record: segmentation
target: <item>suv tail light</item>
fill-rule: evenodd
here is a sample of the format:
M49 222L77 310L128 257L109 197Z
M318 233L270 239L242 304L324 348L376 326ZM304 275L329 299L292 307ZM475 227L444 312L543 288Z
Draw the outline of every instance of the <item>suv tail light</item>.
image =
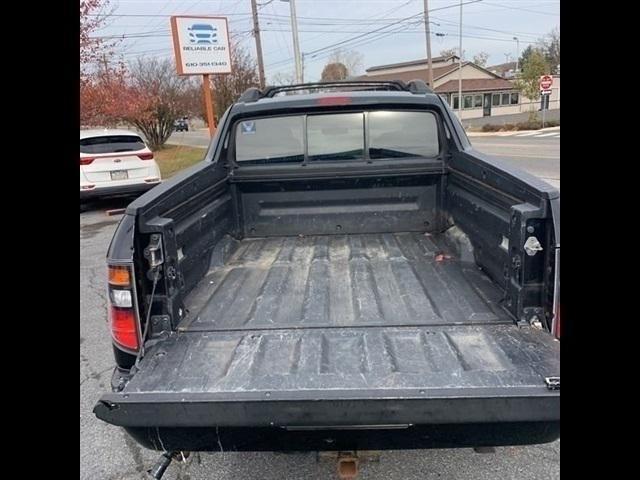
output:
M109 321L112 337L115 343L120 349L131 352L137 352L140 347L140 328L136 305L132 267L128 265L108 265L108 291L109 313Z
M80 161L79 164L82 165L87 165L91 164L94 160L94 158L90 157L80 157Z
M154 154L152 153L145 153L141 154L138 154L138 157L142 160L153 160L154 158Z

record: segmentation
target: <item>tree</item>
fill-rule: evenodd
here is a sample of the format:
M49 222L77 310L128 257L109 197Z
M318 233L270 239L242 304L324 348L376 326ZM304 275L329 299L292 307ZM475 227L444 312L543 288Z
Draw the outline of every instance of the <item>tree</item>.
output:
M527 61L532 53L536 50L532 45L528 45L522 52L518 60L519 65L519 69L522 70L523 66Z
M296 83L295 76L291 73L278 72L274 75L273 75L271 80L270 85L292 85Z
M351 50L346 50L339 48L332 52L328 59L328 64L342 64L346 69L346 74L344 78L351 76L355 76L360 74L363 67L363 55L357 51Z
M347 78L348 74L348 69L344 64L340 63L328 63L323 69L321 75L321 81L325 82L328 81L332 81L343 80Z
M91 65L104 60L107 56L112 56L112 50L115 44L112 42L106 42L102 39L94 35L96 31L104 26L110 10L107 10L110 0L80 0L80 30L79 34L80 46L80 75L81 85L87 78L90 72Z
M487 62L489 57L489 53L482 51L473 56L473 63L481 67L486 67Z
M449 49L444 49L439 52L439 55L446 58L449 57L456 55L457 55L457 49L455 48L447 48Z
M238 44L235 44L231 46L231 63L233 66L233 70L231 74L213 76L213 97L215 106L216 116L220 117L235 100L247 89L251 87L259 87L259 79L256 64L252 57L247 50ZM206 119L206 115L202 117Z
M147 58L141 57L131 67L130 80L126 88L129 95L135 95L139 98L135 109L129 108L124 109L123 114L124 119L138 128L145 136L152 149L161 148L172 133L175 120L184 115L189 103L189 91L190 83L188 79L177 75L173 62L169 59Z
M540 99L539 82L540 76L549 73L549 66L542 51L533 48L521 66L521 73L514 86L520 91L522 95L534 101ZM531 109L532 117L535 116L534 104L532 102Z
M560 56L560 34L558 29L554 28L551 32L546 35L540 41L546 60L549 65L551 73L555 74L559 74Z

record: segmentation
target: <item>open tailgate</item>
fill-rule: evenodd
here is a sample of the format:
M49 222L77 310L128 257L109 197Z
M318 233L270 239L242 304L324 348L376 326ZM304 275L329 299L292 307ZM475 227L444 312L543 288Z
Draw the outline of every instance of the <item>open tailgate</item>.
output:
M559 421L559 384L555 390L546 384L545 378L559 376L559 342L546 332L529 328L501 325L422 327L311 328L305 329L173 333L165 340L148 349L138 371L120 392L105 394L95 406L94 413L108 423L129 427L277 426L287 427L356 425L360 426L553 421Z

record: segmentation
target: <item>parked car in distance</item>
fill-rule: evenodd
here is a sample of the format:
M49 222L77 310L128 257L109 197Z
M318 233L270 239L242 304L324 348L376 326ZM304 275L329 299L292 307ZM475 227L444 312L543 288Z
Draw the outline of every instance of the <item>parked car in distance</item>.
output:
M174 121L174 130L177 131L189 131L189 126L186 120L182 119L181 119Z
M161 182L161 174L153 153L147 146L141 137L135 133L125 130L80 130L80 199L84 200L89 198L137 194L149 190Z

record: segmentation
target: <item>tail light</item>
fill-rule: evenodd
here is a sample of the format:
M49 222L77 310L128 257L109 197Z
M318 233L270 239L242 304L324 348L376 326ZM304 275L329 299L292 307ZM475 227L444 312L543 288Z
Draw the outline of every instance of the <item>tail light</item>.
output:
M80 165L88 165L92 163L95 159L91 157L80 157Z
M153 160L154 158L154 154L152 153L144 153L136 155L142 160Z
M116 345L123 350L133 352L137 352L140 347L140 329L138 315L136 306L133 274L131 266L125 265L108 265L108 290L109 312L109 321L112 337Z

